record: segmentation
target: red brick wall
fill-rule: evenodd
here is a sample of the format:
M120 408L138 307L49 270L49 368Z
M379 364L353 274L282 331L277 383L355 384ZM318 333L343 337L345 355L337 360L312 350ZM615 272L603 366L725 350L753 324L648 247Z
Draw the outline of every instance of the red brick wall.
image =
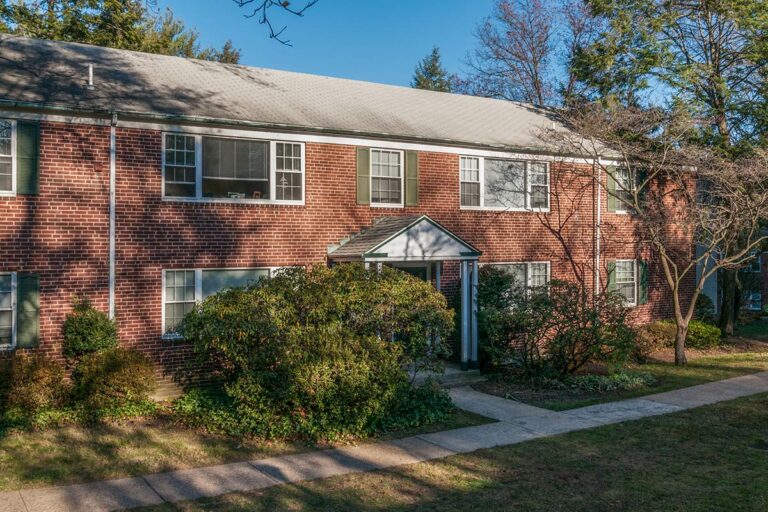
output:
M420 206L403 208L373 208L356 204L355 146L308 143L306 147L306 206L174 202L161 199L161 135L159 131L117 128L117 184L116 309L122 343L148 352L165 367L174 368L189 352L184 344L162 340L162 270L175 268L275 266L325 263L327 247L371 224L372 220L383 215L427 214L484 252L480 262L551 261L552 278L569 279L574 275L573 260L589 286L593 286L594 222L592 181L556 163L552 166L552 213L480 211L459 210L458 155L428 152L419 154ZM41 195L0 199L0 207L12 221L0 224L0 269L41 273L42 349L51 354L60 354L60 325L75 293L87 293L98 307L106 309L108 292L108 196L109 128L43 123L41 135ZM605 240L603 260L647 254L628 217L607 213L603 197L604 232L611 232L611 240ZM636 308L635 316L643 321L670 315L658 271L652 264L650 303ZM444 288L453 289L457 275L456 265L446 265L443 275ZM562 244L568 245L572 257L566 257Z

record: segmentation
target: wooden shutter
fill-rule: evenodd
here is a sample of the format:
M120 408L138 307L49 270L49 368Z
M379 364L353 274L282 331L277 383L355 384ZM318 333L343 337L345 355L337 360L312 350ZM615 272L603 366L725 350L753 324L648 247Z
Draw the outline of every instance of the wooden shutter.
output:
M614 261L607 262L608 278L608 286L607 290L610 292L616 292L616 262Z
M405 206L418 206L419 200L419 183L418 160L418 153L415 151L405 151Z
M618 208L617 207L617 200L616 193L617 185L615 180L613 176L617 172L617 168L612 166L606 168L607 182L606 186L607 190L607 210L610 212L616 212Z
M39 346L39 309L40 305L39 278L37 275L29 274L19 274L17 284L17 331L16 344L18 348L33 348Z
M370 204L370 149L359 147L357 150L357 204Z
M646 304L648 300L648 267L647 262L642 260L637 260L638 270L638 305Z
M34 122L18 121L17 124L16 134L17 178L17 185L16 190L18 194L33 195L39 193L39 124Z

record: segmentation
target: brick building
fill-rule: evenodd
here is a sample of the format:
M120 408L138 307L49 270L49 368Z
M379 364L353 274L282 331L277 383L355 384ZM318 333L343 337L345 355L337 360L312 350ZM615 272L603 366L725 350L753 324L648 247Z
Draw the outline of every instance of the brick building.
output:
M185 311L209 293L268 275L280 267L354 261L397 266L431 281L446 293L460 292L469 307L474 301L471 284L478 264L502 264L528 285L542 285L551 279L580 279L591 288L614 287L625 295L638 322L669 316L671 311L660 273L628 214L594 180L607 180L591 163L549 154L537 134L543 128L560 126L549 111L518 103L72 44L2 36L0 70L0 344L4 349L34 349L61 358L61 326L75 296L84 295L117 319L121 343L149 353L164 369L173 369L188 353L188 346L172 332ZM477 360L472 314L467 316L463 332L464 362Z

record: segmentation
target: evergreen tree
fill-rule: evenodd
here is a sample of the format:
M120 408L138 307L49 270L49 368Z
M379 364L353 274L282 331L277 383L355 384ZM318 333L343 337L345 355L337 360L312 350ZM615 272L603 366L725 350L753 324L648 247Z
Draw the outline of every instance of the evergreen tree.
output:
M452 92L452 84L450 78L442 65L438 46L434 47L429 55L423 58L416 66L411 86L415 88L443 92Z
M233 63L238 63L241 53L228 41L221 50L213 48L200 48L197 31L189 29L168 10L161 14L155 12L155 3L148 0L20 0L15 2L3 1L0 5L0 31L22 36L83 43L115 48Z

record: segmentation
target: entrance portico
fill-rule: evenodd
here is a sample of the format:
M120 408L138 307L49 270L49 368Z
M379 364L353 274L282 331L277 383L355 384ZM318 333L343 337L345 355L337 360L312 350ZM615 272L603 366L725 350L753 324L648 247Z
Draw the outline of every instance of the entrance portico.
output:
M461 318L460 329L461 344L460 357L462 369L476 368L478 360L477 296L478 282L478 260L481 252L426 215L416 216L383 217L375 221L371 227L360 232L338 247L329 248L329 261L334 262L362 262L368 267L372 265L390 265L434 283L437 289L441 289L442 264L446 261L458 261L460 265Z

